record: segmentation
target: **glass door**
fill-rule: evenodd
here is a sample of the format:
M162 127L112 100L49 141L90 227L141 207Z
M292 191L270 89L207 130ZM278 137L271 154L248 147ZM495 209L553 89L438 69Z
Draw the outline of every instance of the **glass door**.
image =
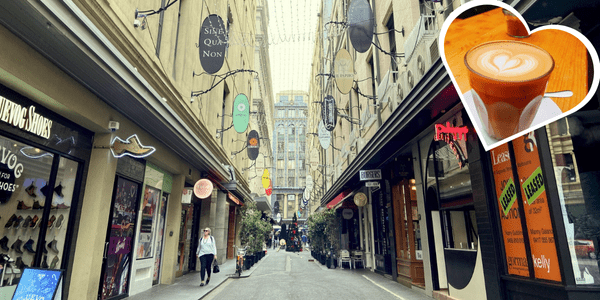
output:
M159 209L159 215L157 235L156 242L156 250L154 270L153 281L153 285L160 284L160 272L162 253L165 224L166 220L167 201L169 194L163 193L160 204Z
M118 176L114 191L107 238L105 245L105 255L103 259L103 269L100 290L100 299L122 298L128 295L130 265L131 267L133 239L135 232L135 220L137 220L137 202L140 186L140 184Z

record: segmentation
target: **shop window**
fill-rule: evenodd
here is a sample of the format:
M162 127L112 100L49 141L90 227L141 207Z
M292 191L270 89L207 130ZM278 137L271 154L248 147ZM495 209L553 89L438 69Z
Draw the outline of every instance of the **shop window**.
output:
M294 194L291 194L287 195L287 218L293 218L293 216L295 212L295 196Z
M576 112L567 118L563 118L548 125L550 130L547 134L549 144L551 148L553 167L563 219L573 269L572 273L577 285L600 285L600 269L599 265L600 245L600 177L600 163L597 158L600 147L600 112L596 109Z

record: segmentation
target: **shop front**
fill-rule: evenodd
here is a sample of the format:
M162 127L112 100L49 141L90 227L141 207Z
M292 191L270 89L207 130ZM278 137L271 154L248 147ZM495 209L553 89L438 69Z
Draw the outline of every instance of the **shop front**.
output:
M83 189L92 147L93 133L65 119L43 106L0 84L0 145L2 155L0 161L0 219L2 223L0 227L0 255L2 255L2 276L3 280L0 284L0 298L10 298L24 269L29 267L66 270L68 277L73 267L69 258L74 250L73 233L75 229L74 220L83 195Z

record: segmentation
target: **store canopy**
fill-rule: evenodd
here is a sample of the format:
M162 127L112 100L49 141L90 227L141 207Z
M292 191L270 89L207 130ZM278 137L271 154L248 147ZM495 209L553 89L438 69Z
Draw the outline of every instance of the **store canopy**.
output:
M255 197L254 200L257 205L257 207L260 211L267 212L271 212L272 210L270 203L266 196L261 196L263 197Z
M337 196L330 202L327 204L327 208L330 209L336 207L337 204L342 202L343 201L347 198L351 196L353 193L351 189L346 189Z

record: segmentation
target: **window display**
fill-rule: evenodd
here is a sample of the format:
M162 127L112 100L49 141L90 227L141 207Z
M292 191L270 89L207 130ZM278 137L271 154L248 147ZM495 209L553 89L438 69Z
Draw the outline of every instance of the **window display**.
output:
M159 206L160 190L147 186L146 187L144 193L143 202L141 207L142 217L139 237L138 242L137 259L141 259L153 257L153 251L154 230L156 226L156 219L155 217L157 209L157 204Z

